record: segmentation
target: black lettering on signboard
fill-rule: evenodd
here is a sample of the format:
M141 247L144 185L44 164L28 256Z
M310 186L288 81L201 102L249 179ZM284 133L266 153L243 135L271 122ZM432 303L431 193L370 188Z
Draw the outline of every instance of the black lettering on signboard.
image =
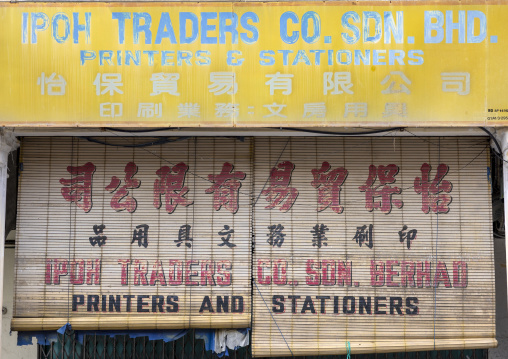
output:
M274 306L272 307L272 311L275 313L282 313L285 311L284 304L285 299L283 295L274 295L272 298L272 303Z
M395 314L395 310L399 315L402 315L402 309L401 311L402 303L402 298L400 297L390 297L390 313L391 315Z
M313 301L312 302L311 296L306 296L301 312L303 314L304 314L309 310L312 312L310 313L316 314L316 312Z
M320 313L322 314L326 314L326 300L330 299L330 296L316 296L316 299L320 300Z
M78 305L83 305L84 303L84 295L73 295L72 302L72 311L77 311Z
M371 305L371 297L366 297L360 296L359 299L359 314L364 314L364 310L367 314L372 314Z
M223 313L228 313L229 311L229 296L224 296L224 298L221 296L217 296L217 312L220 313L225 312Z
M418 304L418 298L414 297L409 297L407 298L406 299L406 314L409 315L418 315L418 310L419 312L418 306L417 306L413 304Z
M244 301L243 300L243 296L232 296L231 311L233 313L243 313L244 309L244 304L243 306Z
M88 295L87 302L87 311L90 312L92 311L92 307L93 307L94 311L99 311L99 296L97 295Z
M171 295L166 297L168 306L166 307L166 311L169 313L178 312L179 310L178 300L178 296Z
M148 305L148 303L142 300L151 297L148 295L138 295L137 298L137 312L149 312L149 309L142 307Z
M132 298L136 297L133 295L124 295L123 298L125 298L127 300L126 305L126 312L131 312L131 302Z
M334 296L334 314L339 314L339 298L338 296Z
M152 296L152 312L157 313L157 308L159 312L163 313L164 311L163 307L164 303L164 296L160 295L156 295Z
M375 297L374 303L375 301L374 310L374 314L386 314L386 311L383 311L379 309L381 308L386 308L386 304L384 303L380 303L380 301L382 301L386 300L386 297Z
M115 295L117 296L111 295L109 295L109 312L113 312L113 307L116 312L120 312L121 310L121 302L120 295Z
M205 296L203 299L199 312L202 313L206 310L207 310L212 313L214 312L213 307L211 303L210 298L209 296Z
M343 299L343 313L346 314L354 314L355 312L355 297L353 296L345 296ZM352 302L351 303L349 306L348 302Z
M301 298L301 296L297 296L291 295L287 297L292 300L292 313L295 314L296 314L296 300Z

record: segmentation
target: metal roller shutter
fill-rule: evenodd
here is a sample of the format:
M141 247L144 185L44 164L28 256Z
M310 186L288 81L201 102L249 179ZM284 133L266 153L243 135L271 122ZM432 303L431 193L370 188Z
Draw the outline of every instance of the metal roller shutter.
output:
M74 138L28 138L23 140L22 155L23 170L20 181L17 248L16 296L15 317L11 325L17 330L54 329L70 321L74 329L132 329L248 327L250 323L250 258L251 254L250 211L250 140L224 139L187 139L165 145L137 148L109 147ZM223 244L221 238L231 231L229 241L232 247ZM85 188L87 180L91 183L89 199ZM107 237L103 245L99 246L100 237ZM100 260L100 274L94 275ZM67 166L75 166L72 176ZM230 170L226 168L227 162L235 166ZM65 200L64 191L70 191Z
M23 169L20 184L17 249L16 302L14 330L55 329L69 320L75 329L114 329L250 327L251 293L253 293L252 356L323 355L345 353L348 342L354 353L480 348L495 346L494 279L488 141L483 138L338 138L334 137L280 138L193 138L145 148L109 147L74 138L25 138L22 151ZM86 163L93 163L91 203L68 193L69 187L85 184ZM128 197L117 194L128 182L133 187L132 177L142 182L126 194L138 200L132 214L111 203L114 195L123 206ZM169 215L163 191L155 184L164 166L169 166L165 189L171 196L174 211ZM90 260L101 260L100 284L95 283ZM93 246L100 224L107 239L105 245ZM147 247L136 232L143 223L148 225ZM189 229L192 240L177 244L182 229ZM181 162L188 166L184 184L178 176ZM168 296L178 296L178 312L168 303ZM127 295L132 296L131 311L126 312ZM112 300L121 295L120 312ZM254 255L251 259L251 232L254 237ZM71 177L68 166L80 166ZM122 270L128 268L129 272L122 285ZM165 300L161 313L160 296Z
M476 138L255 138L255 193L260 195L254 210L255 251L253 272L255 283L253 294L253 356L324 355L345 353L348 341L353 353L386 352L446 349L480 348L495 346L495 300L490 187L487 174L489 149L487 141ZM276 194L280 203L272 209ZM272 175L267 182L267 175L273 167Z

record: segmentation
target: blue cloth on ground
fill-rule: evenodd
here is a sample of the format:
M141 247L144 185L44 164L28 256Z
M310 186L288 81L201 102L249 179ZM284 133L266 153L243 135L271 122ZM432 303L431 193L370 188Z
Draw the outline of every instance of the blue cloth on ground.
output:
M205 343L205 350L207 351L214 350L215 348L215 330L211 329L196 329L195 332L195 338L198 339L203 339Z
M188 329L179 329L175 330L140 330L134 331L130 330L114 331L74 331L76 341L83 345L84 335L101 335L113 337L120 335L126 335L132 338L147 337L151 340L162 340L165 342L170 342L179 339L188 333ZM17 346L32 345L32 340L34 336L37 340L37 343L41 345L49 345L54 342L57 342L59 334L63 335L67 331L73 330L69 322L56 331L44 331L22 332L18 332Z
M81 344L83 344L85 334L86 335L102 335L112 337L125 335L133 339L141 337L147 337L151 340L162 340L167 343L179 339L188 333L188 329L178 329L176 330L138 330L134 331L130 330L114 331L76 331L76 340Z
M228 348L236 350L249 344L249 334L250 328L242 328L233 330L213 329L195 329L195 339L204 339L205 350L215 352L221 358L225 356L229 356ZM75 340L83 345L85 335L102 335L111 337L125 335L131 338L147 337L151 340L162 340L165 342L171 342L179 339L188 333L189 329L180 329L176 330L136 330L100 331L74 331ZM58 334L62 335L73 329L69 322L56 331L40 331L18 332L17 345L20 346L33 344L33 337L36 337L38 345L48 345L58 341ZM219 343L216 338L219 338Z

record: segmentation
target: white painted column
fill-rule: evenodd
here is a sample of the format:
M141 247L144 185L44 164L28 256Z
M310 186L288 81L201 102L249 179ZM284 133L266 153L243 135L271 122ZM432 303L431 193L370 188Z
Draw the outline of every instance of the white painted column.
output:
M505 239L494 238L494 243L495 251L494 255L495 261L496 283L496 338L498 342L498 347L489 349L488 357L492 359L506 359L508 351L508 307L507 302L508 278L506 275L506 265L508 258L508 244L506 240L508 233L508 163L506 162L508 159L508 128L504 128L496 129L490 128L489 131L494 134L501 148L502 156L504 161L502 166L503 182L504 215L505 219ZM500 152L498 146L491 140L491 147L496 153Z
M506 245L506 237L508 234L508 171L508 128L503 128L496 131L496 137L501 147L503 159L503 197L504 201L505 235L505 249L506 263L508 263L508 245ZM492 146L497 153L498 149L497 146ZM508 287L508 275L507 277L507 289Z
M4 271L5 236L6 201L7 187L7 181L8 175L7 170L9 157L9 153L19 147L19 143L18 141L11 131L3 129L0 132L0 310L3 306L3 293ZM0 329L2 326L2 317L0 314ZM0 350L1 348L2 341L0 330Z

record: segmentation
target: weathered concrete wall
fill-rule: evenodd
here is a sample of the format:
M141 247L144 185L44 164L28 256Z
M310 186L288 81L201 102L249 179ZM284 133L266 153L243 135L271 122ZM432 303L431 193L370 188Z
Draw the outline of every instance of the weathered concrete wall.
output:
M4 280L3 297L3 306L7 309L7 313L3 314L2 323L2 345L0 358L5 359L33 359L37 358L37 348L36 341L34 338L34 345L28 346L18 347L16 343L17 341L17 332L10 333L10 323L13 313L14 285L14 268L15 260L14 256L15 248L6 248L5 251L4 272L5 276ZM8 237L9 240L14 238L15 231L11 231Z
M507 281L506 277L507 273L506 267L505 244L505 238L494 238L495 267L496 289L496 335L499 344L497 348L489 350L489 359L506 359L508 356L508 321L507 298Z

